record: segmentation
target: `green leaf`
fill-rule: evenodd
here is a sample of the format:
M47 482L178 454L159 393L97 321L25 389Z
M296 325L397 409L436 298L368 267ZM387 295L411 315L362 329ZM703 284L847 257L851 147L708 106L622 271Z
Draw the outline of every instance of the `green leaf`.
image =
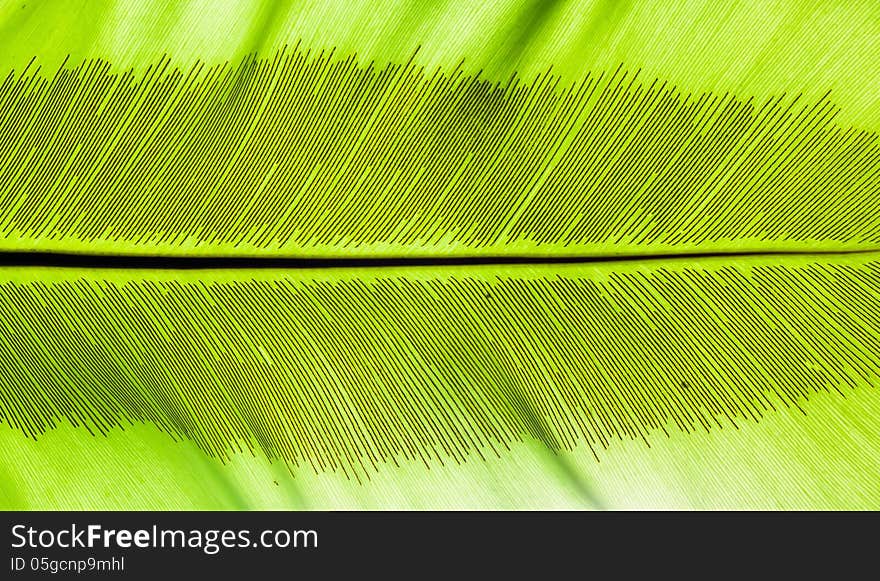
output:
M180 256L411 259L535 260L529 265L220 270L1 268L0 279L0 508L632 508L878 508L880 328L880 99L880 7L870 2L739 1L735 2L491 1L54 1L2 1L0 11L0 253L60 252L103 255Z
M281 3L253 4L239 32L219 47L214 27L219 13L234 21L247 4L200 12L176 5L102 7L99 2L72 14L92 22L67 44L54 35L50 46L14 40L40 24L70 21L68 4L9 9L10 45L37 54L35 64L9 52L14 69L0 87L4 147L0 160L0 249L88 253L326 256L587 256L776 251L876 250L880 244L880 153L873 114L846 91L876 92L860 69L870 51L833 65L834 75L768 76L765 60L803 68L801 43L754 42L755 5L732 10L716 19L720 46L738 39L736 61L722 66L711 50L673 60L632 29L639 23L702 37L691 19L710 18L698 4L685 12L583 3L498 3L486 18L480 44L431 41L438 27L461 27L472 12L453 2L438 14L419 3L402 10L405 21L422 16L423 42L412 38L413 25L392 32L376 47L370 19L339 19L348 4L323 3L310 9ZM790 6L758 30L795 39L818 21L858 19L861 11L817 12ZM72 51L55 72L38 65L58 62L57 48ZM198 39L214 41L214 52L192 49ZM471 53L484 71L460 65ZM571 21L575 6L595 15ZM613 58L595 51L614 48ZM779 44L774 60L765 56Z
M879 492L875 476L880 466L875 419L880 409L877 389L850 391L845 399L836 394L818 394L798 409L785 408L760 420L733 428L692 434L674 431L653 441L650 448L638 441L618 442L600 454L600 463L584 448L552 454L539 442L519 442L499 458L426 466L420 462L401 462L399 466L384 465L366 482L357 483L337 473L302 470L292 474L281 462L269 462L261 455L237 454L224 464L208 458L189 441L175 442L154 427L142 424L98 438L64 424L33 441L0 424L0 443L4 451L0 472L0 498L7 509L215 510L266 509L510 509L595 508L638 509L877 509Z
M491 486L509 476L521 484L537 450L559 475L552 488L526 505L570 504L623 506L629 502L611 489L594 492L593 463L631 457L630 470L653 465L643 446L673 447L681 462L736 440L716 433L746 431L752 444L776 454L789 453L792 473L804 470L804 442L829 441L809 456L809 465L820 474L842 469L849 479L872 473L878 457L870 454L841 457L836 425L868 421L862 407L875 405L880 346L880 262L869 254L834 258L817 256L612 262L589 265L274 271L86 271L74 269L9 269L0 288L0 317L5 331L0 350L0 420L41 442L54 427L72 425L113 449L137 444L148 455L163 453L151 431L136 427L134 443L117 430L148 424L225 462L250 465L248 454L287 465L294 480L315 472L314 482L347 480L370 489L379 474L421 479L412 466L444 470L468 486ZM333 499L317 500L310 485L297 501L333 507ZM821 491L792 498L791 505L829 500ZM799 416L798 438L775 430ZM51 438L66 450L72 434L67 428ZM878 497L864 488L853 503L876 502ZM775 494L748 502L783 503ZM717 465L720 475L747 467ZM171 459L186 454L167 441ZM704 476L696 491L714 489ZM781 412L785 418L762 424ZM708 501L690 497L696 507Z

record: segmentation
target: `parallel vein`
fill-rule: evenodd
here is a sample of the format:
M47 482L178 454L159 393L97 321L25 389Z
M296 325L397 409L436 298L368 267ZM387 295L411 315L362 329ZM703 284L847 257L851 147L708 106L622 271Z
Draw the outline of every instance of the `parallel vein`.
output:
M175 437L190 439L211 455L223 458L240 449L259 450L292 466L340 472L356 480L404 459L423 461L427 466L501 454L512 442L537 438L555 451L585 446L598 450L624 438L651 442L676 429L686 432L735 428L784 406L797 408L819 390L836 393L875 388L880 378L880 266L875 256L842 258L804 257L587 265L319 271L220 271L186 272L5 269L0 287L0 420L34 437L64 421L99 434L134 423L149 422Z
M423 70L411 61L380 68L331 53L313 53L298 46L266 59L248 58L239 64L178 70L163 60L140 74L115 72L108 62L92 61L60 69L49 78L39 70L12 71L0 85L0 249L153 254L268 254L289 256L534 255L739 251L880 248L880 150L876 134L835 124L838 109L828 98L804 103L797 95L781 95L763 102L737 95L694 94L621 67L569 82L551 74L496 83L452 69Z

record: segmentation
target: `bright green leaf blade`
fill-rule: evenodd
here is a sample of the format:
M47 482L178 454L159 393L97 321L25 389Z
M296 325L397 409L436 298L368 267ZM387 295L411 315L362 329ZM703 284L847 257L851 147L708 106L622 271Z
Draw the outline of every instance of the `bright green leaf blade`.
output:
M15 69L0 90L4 145L0 159L0 245L6 250L163 254L265 254L295 256L603 255L699 252L876 250L878 239L876 129L880 127L878 9L875 3L736 2L721 8L715 3L512 2L248 3L4 2L0 8L0 71ZM3 445L0 504L11 507L213 508L382 506L593 507L877 508L877 263L868 255L539 268L301 273L121 273L6 270L0 416ZM334 47L334 63L354 54L380 72L435 71L486 80L463 85L484 100L452 101L452 117L378 132L326 131L310 141L284 125L289 110L260 118L269 89L247 55L271 59L284 44L315 54ZM573 126L593 128L595 137L574 150L552 118L490 96L517 71L525 88L552 66L556 104L583 79L627 70L621 107L590 107L580 113L625 112L593 126L576 116ZM201 109L183 93L104 91L105 87L146 78L179 89L197 59L241 72ZM655 77L686 119L680 148L665 110L645 106ZM286 174L267 135L307 144L280 159L313 163L308 174ZM513 129L505 165L484 165L497 151L484 144L493 123ZM339 157L349 151L358 159L375 150L382 164L349 176L340 170ZM405 159L451 145L451 172ZM110 116L112 94L141 126L131 133ZM180 137L190 132L216 140L213 155L201 156ZM171 122L175 108L191 115L214 111L218 124ZM169 202L165 180L185 184L191 205ZM171 172L182 150L203 166L203 173ZM320 76L300 94L332 95L333 76ZM366 118L383 109L385 90L366 94ZM470 140L440 140L450 127L466 127ZM394 100L386 118L392 121L413 110ZM148 68L167 54L169 78ZM343 154L309 157L321 142ZM309 109L307 128L321 128L320 115ZM426 202L453 201L439 216ZM424 172L447 190L424 188ZM754 133L742 132L741 118L754 118ZM170 208L157 222L151 203ZM476 176L503 180L489 189ZM504 125L504 110L522 122ZM730 134L739 148L723 149Z
M80 11L49 1L20 11L10 3L4 28L11 74L2 86L4 152L0 160L0 247L5 249L107 253L320 256L629 255L772 251L876 250L880 241L880 157L871 70L877 66L877 19L873 9L851 4L819 11L796 3L738 3L721 12L697 2L635 7L590 2L500 2L467 8L460 3L394 5L394 9L331 3L229 3L208 11L193 5L86 4ZM45 41L35 33L40 25L74 31ZM218 36L217 21L236 26L236 35ZM72 26L75 19L89 19L87 28ZM400 12L404 25L386 17ZM59 69L61 53L73 56Z
M357 483L333 473L290 472L280 463L240 453L225 464L207 458L189 442L175 442L151 426L136 426L97 439L82 430L63 425L34 441L0 424L0 445L4 451L0 467L0 507L7 509L213 510L262 509L511 509L594 508L598 505L585 500L571 482L571 470L590 485L599 507L619 509L701 509L876 510L880 505L880 490L875 476L880 468L880 442L876 437L876 419L880 413L880 392L876 388L851 392L845 399L836 394L819 394L803 405L805 413L790 408L733 429L691 434L672 432L670 438L657 438L649 449L641 442L618 442L602 453L599 464L586 449L552 455L539 443L518 443L503 457L442 466L408 462L398 467L385 467L367 482ZM568 465L569 471L560 470L560 462Z
M625 471L631 453L635 468L678 458L661 481L684 479L701 456L736 457L753 444L769 449L767 458L787 458L783 481L795 473L814 481L843 461L844 477L860 483L852 506L877 501L876 490L860 480L877 459L874 455L850 458L852 445L876 426L876 415L869 414L880 375L880 266L874 254L616 262L577 265L275 271L91 271L72 269L6 269L0 291L0 319L5 330L0 347L0 420L37 440L72 437L68 428L52 437L55 426L72 423L104 445L110 431L110 454L131 461L124 450L145 434L130 442L116 428L148 424L236 465L242 449L286 464L297 479L312 473L369 488L374 479L397 480L404 491L414 478L413 496L423 493L419 471L465 463L463 486L478 486L484 469L521 480L520 468L537 475L552 465L560 484L535 504L620 505L612 481L595 480L587 459ZM786 506L782 486L766 472L769 482L728 498L730 502ZM325 477L301 488L296 504L326 506L335 502L312 489L324 487ZM232 484L248 502L265 503L266 477L254 476L254 491ZM790 500L838 507L825 486ZM503 497L482 496L488 506L509 506L521 498L515 490ZM708 504L707 498L683 496L676 503ZM542 463L518 454L543 448ZM813 399L822 402L814 418L809 411ZM856 426L843 436L836 431L849 424ZM805 450L824 441L811 458Z
M708 0L621 2L605 0L494 0L477 4L464 0L345 1L239 0L172 2L165 0L43 0L24 2L4 0L0 9L0 69L20 69L34 57L52 72L69 56L74 63L93 58L105 59L121 68L143 68L167 54L184 68L199 58L212 65L240 59L251 53L272 54L279 46L300 42L315 50L336 48L340 54L357 53L381 67L390 62L405 62L420 45L418 63L432 69L438 66L449 68L463 60L468 73L484 70L490 80L505 81L514 71L529 79L552 66L567 79L581 78L588 71L613 69L622 64L643 71L646 78L660 77L692 91L732 92L764 99L783 91L816 99L830 89L844 109L846 121L870 129L880 129L880 105L874 97L880 73L880 9L875 2L839 0L817 4L795 0L737 0L721 6Z

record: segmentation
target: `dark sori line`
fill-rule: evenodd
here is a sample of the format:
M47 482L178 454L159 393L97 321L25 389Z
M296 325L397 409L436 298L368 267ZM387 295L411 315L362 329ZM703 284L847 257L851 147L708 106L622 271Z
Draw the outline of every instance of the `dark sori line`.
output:
M778 96L762 102L729 94L687 94L661 80L641 80L639 73L621 69L597 72L571 84L548 72L529 81L514 76L502 84L464 73L462 68L427 70L411 61L379 68L327 52L313 53L296 46L266 58L249 57L236 65L195 65L181 72L164 59L140 74L113 71L107 62L90 61L46 75L35 67L11 72L0 84L0 245L9 251L55 243L116 244L121 248L229 248L284 249L297 256L310 248L365 248L399 252L434 248L561 247L592 248L609 246L724 249L731 240L765 244L826 241L876 248L880 238L880 149L874 133L836 125L838 110L827 98L804 104L799 96Z
M0 421L35 437L63 421L99 434L145 421L224 460L238 450L260 451L296 470L337 471L357 480L367 479L384 465L412 461L433 465L493 456L524 440L537 440L556 451L588 446L601 461L601 450L619 440L655 441L674 430L689 432L738 427L786 406L796 410L816 393L872 388L880 373L880 262L855 263L816 260L797 265L619 265L599 276L575 267L542 275L517 275L499 268L496 275L441 274L419 277L273 273L222 277L130 275L118 279L96 273L59 279L56 273L0 283Z

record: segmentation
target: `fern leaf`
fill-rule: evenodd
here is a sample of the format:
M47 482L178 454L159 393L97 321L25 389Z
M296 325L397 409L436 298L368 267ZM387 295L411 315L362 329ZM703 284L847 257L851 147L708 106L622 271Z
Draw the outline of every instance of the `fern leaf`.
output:
M723 6L705 1L624 3L601 0L446 2L231 0L220 2L45 0L0 3L0 261L0 508L631 508L876 508L880 506L878 417L880 368L880 106L880 8L869 2L739 1ZM174 266L236 265L245 260L255 268L189 269ZM77 262L129 268L69 268Z
M144 423L226 462L242 451L285 464L293 475L330 473L367 486L376 474L416 462L428 469L497 460L527 442L539 443L551 454L586 454L596 459L629 441L651 446L686 432L696 448L708 433L737 430L785 409L803 413L812 398L843 399L866 390L869 403L878 380L880 265L872 253L841 258L815 257L667 260L563 266L328 271L152 271L8 270L0 290L4 331L0 421L39 441L49 429L71 424L98 437ZM813 458L815 465L831 469L840 459L830 456Z
M589 43L573 43L583 60L580 66L526 67L521 60L559 52L553 44L518 54L509 37L498 36L506 65L480 72L439 55L455 55L455 43L442 43L434 52L400 40L410 53L388 50L383 64L375 64L368 41L356 53L296 36L316 14L307 8L271 2L252 12L256 44L234 43L206 62L190 56L189 41L169 44L168 57L149 59L154 43L134 43L130 71L100 35L54 69L15 56L6 57L14 67L0 87L2 156L0 162L0 245L3 249L133 254L335 256L643 255L647 254L878 249L880 162L874 117L842 89L865 86L852 78L855 62L839 63L839 78L801 83L716 81L708 91L704 74L712 53L693 56L694 74L646 67L648 49L635 39L626 40L642 11L620 9L618 35L629 48L617 63L592 55ZM489 19L538 17L537 38L559 27L575 6L600 11L600 3L499 4ZM799 31L823 15L806 11L790 22L769 22L763 32ZM170 31L189 25L200 39L216 15L205 15L189 23L167 17ZM280 25L265 18L295 13L299 24L285 33L267 34ZM735 11L722 21L739 34L755 11ZM318 27L324 40L344 35L349 21ZM657 28L683 17L664 7L651 20ZM118 26L145 27L127 8ZM587 23L556 38L578 38L594 27ZM242 49L256 55L210 64L224 54L235 57ZM32 9L60 19L52 2ZM737 59L760 58L761 51L753 49ZM342 4L326 3L325 11L343 10ZM463 22L443 16L446 26ZM689 18L702 13L695 2Z

